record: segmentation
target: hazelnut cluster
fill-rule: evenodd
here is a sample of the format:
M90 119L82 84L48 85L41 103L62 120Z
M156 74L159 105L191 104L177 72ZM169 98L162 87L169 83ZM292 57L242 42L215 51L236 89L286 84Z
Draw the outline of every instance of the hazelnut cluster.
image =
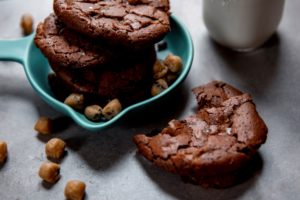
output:
M93 121L108 120L112 119L114 117L119 113L120 113L122 109L122 105L118 99L114 99L109 102L102 108L101 106L97 105L90 105L86 107L84 108L84 104L84 95L80 94L72 93L74 94L70 94L65 100L64 103L77 110L81 110L84 109L84 114L89 120Z
M51 184L55 184L61 177L60 172L60 165L54 162L47 161L41 164L38 174L42 180L46 182ZM86 185L85 183L79 180L71 180L67 182L65 187L64 192L66 199L73 200L81 200L84 198ZM52 159L61 159L64 154L65 150L66 144L62 139L56 138L52 138L46 143L45 147L45 151L47 158ZM50 134L52 130L53 122L50 118L45 117L41 117L36 123L35 128L39 133L44 135L46 134ZM0 163L4 161L7 155L7 147L6 142L0 141ZM73 105L78 108L77 102L81 103L81 97L79 94L78 96L69 98L67 102ZM92 108L99 110L99 106L91 106L88 108L86 108L88 115L95 120L94 111ZM105 109L108 109L113 115L114 109L109 107ZM111 102L110 106L115 104L117 102ZM101 112L103 110L100 108Z
M151 91L151 95L154 96L158 95L160 93L168 88L177 78L179 72L181 71L182 67L182 61L180 57L172 54L169 54L163 61L161 60L157 60L154 65L153 68L153 77L155 81L152 86Z

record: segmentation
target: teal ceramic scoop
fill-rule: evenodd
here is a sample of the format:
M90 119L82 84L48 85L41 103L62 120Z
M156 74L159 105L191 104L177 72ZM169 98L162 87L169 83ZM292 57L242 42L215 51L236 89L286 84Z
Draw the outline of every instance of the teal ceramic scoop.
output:
M164 38L167 43L167 49L158 52L158 58L164 59L168 53L172 53L181 57L183 61L183 68L178 78L169 88L158 95L124 108L119 114L109 121L103 122L93 122L89 120L82 114L74 110L60 101L57 100L50 89L47 77L51 70L47 60L33 42L33 35L16 40L0 40L0 60L7 61L16 61L23 65L27 77L31 85L43 100L58 111L70 117L78 124L84 128L89 130L96 131L108 127L121 118L127 113L132 110L144 106L160 99L180 84L187 76L191 67L193 56L193 46L191 37L185 27L175 16L171 16L171 27L172 31Z

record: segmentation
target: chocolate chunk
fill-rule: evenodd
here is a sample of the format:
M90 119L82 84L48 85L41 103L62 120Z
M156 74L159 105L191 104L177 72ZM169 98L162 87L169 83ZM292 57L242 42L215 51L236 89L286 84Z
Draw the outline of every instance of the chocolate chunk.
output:
M155 45L156 51L162 51L166 49L167 49L168 46L166 41L164 40L163 40L159 42Z

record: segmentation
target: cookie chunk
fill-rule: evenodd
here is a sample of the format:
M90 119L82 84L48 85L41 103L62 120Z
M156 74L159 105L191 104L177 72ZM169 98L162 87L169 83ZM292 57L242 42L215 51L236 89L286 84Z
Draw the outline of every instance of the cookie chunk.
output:
M98 1L90 0L54 0L54 10L59 19L65 23L69 27L90 37L104 39L114 44L121 44L127 46L134 47L147 45L151 45L160 40L170 31L169 10L169 4L168 0L141 0L137 1L119 0Z
M148 136L144 134L135 135L134 140L140 153L157 166L167 171L179 174L184 180L204 186L221 188L230 186L236 183L238 175L249 162L262 144L266 141L267 133L267 127L257 112L251 96L238 90L227 84L222 82L214 81L203 86L193 89L195 95L199 106L196 113L182 120L171 120L166 128L154 136Z

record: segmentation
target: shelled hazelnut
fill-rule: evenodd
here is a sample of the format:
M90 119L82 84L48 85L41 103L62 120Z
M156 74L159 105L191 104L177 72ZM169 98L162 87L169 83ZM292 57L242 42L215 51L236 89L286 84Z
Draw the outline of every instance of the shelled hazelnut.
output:
M20 25L23 31L24 36L25 35L28 35L32 33L33 31L33 18L29 13L25 13L27 14L22 15Z
M0 164L4 163L7 157L8 152L7 147L7 145L5 141L0 140Z
M84 182L77 180L70 180L72 181L68 181L65 187L64 193L66 198L66 199L71 200L82 200L84 198L86 185L85 184Z
M162 78L166 76L168 72L168 67L160 60L156 60L156 61L153 67L153 78L156 80Z
M102 113L105 119L109 120L116 116L120 111L121 113L122 107L122 106L119 100L118 99L114 99L108 103L103 109Z
M84 106L84 95L75 93L73 93L69 95L64 101L65 104L77 110L82 110Z
M45 152L48 158L52 158L57 159L61 158L65 150L66 143L62 140L58 138L53 138L46 143L45 148Z
M41 134L45 134L43 135L49 134L51 133L53 128L53 123L51 122L53 122L50 118L46 117L40 117L36 123L34 127L35 130Z
M168 86L167 82L163 79L160 79L156 80L154 84L152 86L151 90L151 94L152 96L156 96L157 95L163 91L168 88Z
M40 167L39 172L39 176L45 181L51 183L55 183L60 177L60 165L59 165L55 163L49 162L44 162Z
M101 118L102 112L102 108L98 105L90 105L92 106L87 106L84 111L85 116L90 120L93 121L99 121Z
M182 63L182 59L178 56L171 54L170 54L165 58L164 63L168 68L171 72L176 73L178 73L181 69L183 64Z

